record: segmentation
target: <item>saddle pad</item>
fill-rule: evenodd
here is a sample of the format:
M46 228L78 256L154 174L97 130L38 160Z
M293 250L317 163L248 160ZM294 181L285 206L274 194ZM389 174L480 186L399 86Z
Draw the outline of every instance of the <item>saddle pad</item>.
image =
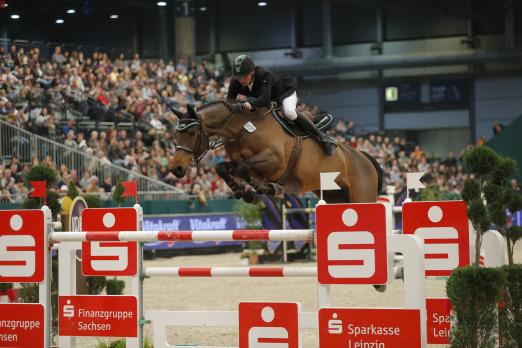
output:
M296 125L286 120L281 114L280 110L276 109L272 109L272 114L274 117L283 128L286 132L293 136L300 136L304 138L309 138L308 134L304 132ZM313 122L319 130L324 131L332 125L333 121L333 116L328 113L323 113L313 117Z

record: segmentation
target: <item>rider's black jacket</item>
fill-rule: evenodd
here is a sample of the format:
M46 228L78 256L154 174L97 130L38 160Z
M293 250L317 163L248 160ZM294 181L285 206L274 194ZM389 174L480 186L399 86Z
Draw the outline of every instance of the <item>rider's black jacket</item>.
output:
M280 103L284 99L296 91L297 87L297 80L295 77L287 76L280 76L267 69L260 67L256 67L252 90L247 87L243 87L237 79L232 79L228 90L227 99L231 99L235 100L238 94L246 95L247 101L251 104L253 108L257 108L265 106L269 107L271 100Z

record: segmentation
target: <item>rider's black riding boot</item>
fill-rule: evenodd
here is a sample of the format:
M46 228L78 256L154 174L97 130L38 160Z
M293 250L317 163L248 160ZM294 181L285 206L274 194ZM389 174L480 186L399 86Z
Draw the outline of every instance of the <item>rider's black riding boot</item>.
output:
M337 145L335 141L332 137L326 135L316 128L316 126L303 114L298 112L297 114L298 116L295 122L300 128L313 138L315 138L323 149L328 155L332 155L335 151Z

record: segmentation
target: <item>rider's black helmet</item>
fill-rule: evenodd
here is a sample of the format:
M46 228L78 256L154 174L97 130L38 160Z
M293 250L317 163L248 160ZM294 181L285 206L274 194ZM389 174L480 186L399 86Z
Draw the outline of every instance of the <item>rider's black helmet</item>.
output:
M239 77L244 76L251 72L255 68L255 64L253 60L249 56L245 55L240 55L234 60L233 69L233 76Z

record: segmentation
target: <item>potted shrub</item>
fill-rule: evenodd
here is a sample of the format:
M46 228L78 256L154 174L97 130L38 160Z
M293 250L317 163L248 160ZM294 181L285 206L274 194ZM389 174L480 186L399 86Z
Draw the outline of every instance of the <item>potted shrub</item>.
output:
M483 235L489 228L491 224L491 219L487 211L483 196L484 188L487 182L487 177L498 163L498 157L494 151L487 147L483 146L474 148L467 153L464 158L464 162L473 175L473 176L465 180L461 198L468 204L468 216L476 232L475 251L475 259L474 264L478 266L480 261L480 251Z
M249 249L245 249L240 255L240 259L242 260L242 264L247 265L254 265L259 263L259 255L257 251Z
M468 216L471 221L476 232L475 253L475 265L479 265L480 251L483 234L489 230L493 222L497 230L506 237L509 263L513 265L513 244L517 240L510 237L508 231L509 213L514 213L522 208L522 196L515 191L510 184L510 179L518 173L517 163L511 158L499 155L491 149L485 146L481 146L470 150L464 157L465 164L471 171L473 175L465 181L462 193L462 198L468 205Z
M236 214L244 220L246 229L260 229L263 214L264 204L260 201L255 204L245 203L242 199L236 203L234 209ZM265 242L253 241L249 241L244 244L244 250L240 257L243 260L248 259L248 264L259 264L259 255L263 254L266 244Z

